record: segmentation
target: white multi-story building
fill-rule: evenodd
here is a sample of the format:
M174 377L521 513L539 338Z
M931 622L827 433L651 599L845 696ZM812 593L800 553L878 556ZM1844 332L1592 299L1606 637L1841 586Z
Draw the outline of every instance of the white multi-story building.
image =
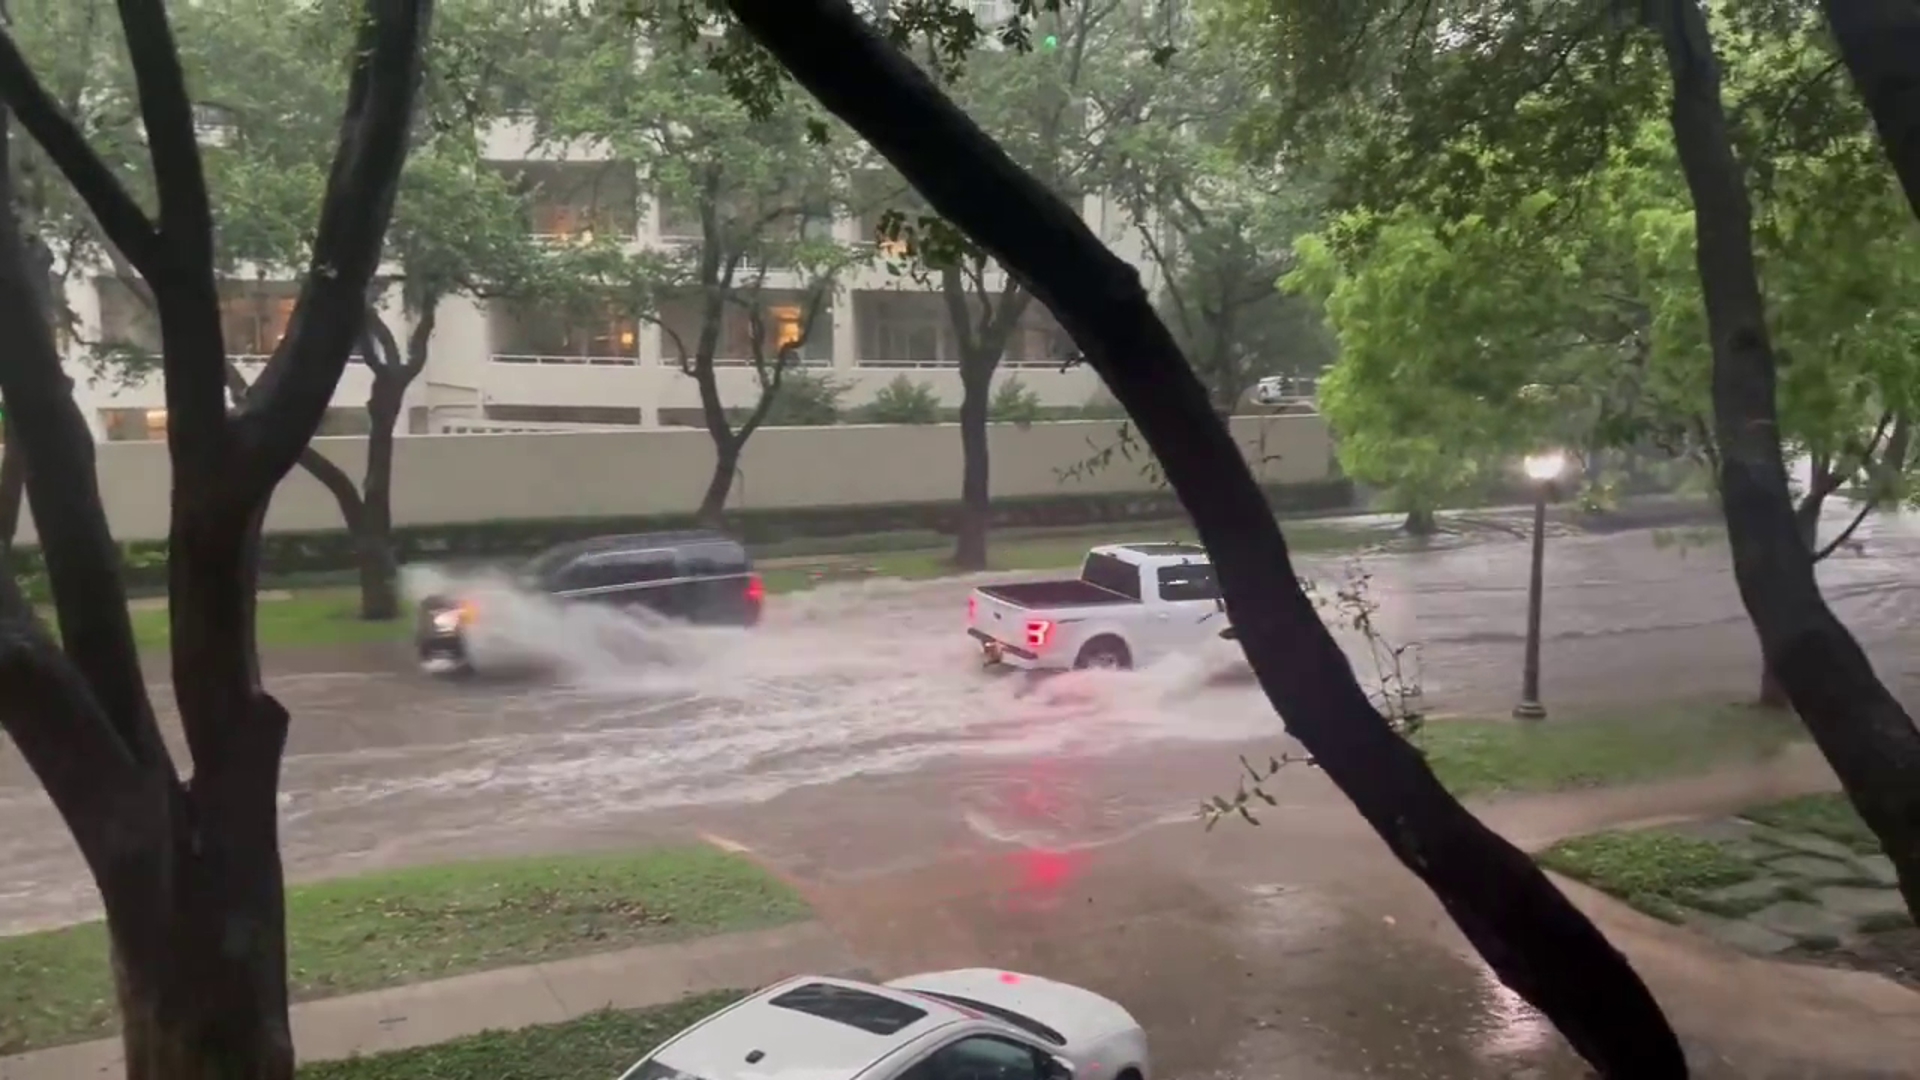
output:
M427 365L407 394L400 434L574 427L684 425L701 423L697 387L678 367L669 336L652 323L572 318L534 306L460 296L441 302ZM842 276L824 321L816 323L804 347L805 363L849 387L842 405L855 408L902 374L929 385L948 407L959 404L958 354L948 315L937 292L876 262ZM505 126L491 135L487 155L500 166L539 179L529 216L536 234L561 238L591 227L598 235L629 234L634 245L670 245L695 239L688 214L647 197L630 166L607 160L539 158L524 127ZM157 326L133 293L112 277L71 276L68 299L79 331L69 359L78 398L101 440L158 438L166 428L163 392L158 377L139 382L97 376L86 342L115 341L143 350L157 347ZM1041 305L1031 304L1003 359L999 380L1018 378L1050 408L1084 406L1098 394L1098 377L1084 367L1061 371L1072 344ZM252 374L285 333L296 290L295 281L231 281L224 297L226 344L244 372ZM723 333L719 360L721 392L730 405L751 406L758 392L745 313L735 311ZM343 377L323 434L364 432L369 374L357 363ZM1114 249L1150 275L1132 228L1117 205L1091 198L1084 207L1089 223ZM820 224L849 244L873 235L873 222L845 219ZM790 285L793 304L782 306L777 288L767 309L774 322L799 318L801 281L769 283ZM661 321L691 340L692 311L661 311ZM388 320L399 334L408 330L395 301ZM575 201L547 193L583 192Z

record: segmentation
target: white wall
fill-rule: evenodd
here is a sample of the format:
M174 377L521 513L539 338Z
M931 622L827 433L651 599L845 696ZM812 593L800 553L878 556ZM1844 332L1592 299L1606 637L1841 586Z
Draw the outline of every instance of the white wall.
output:
M410 525L492 520L688 513L696 508L714 466L711 439L699 429L659 429L643 431L423 436L399 439L394 466L395 524ZM959 493L961 454L955 425L849 426L763 429L749 441L730 506L742 509L954 501ZM1135 467L1119 461L1082 479L1063 479L1060 474L1117 438L1117 422L1076 421L1019 426L995 424L990 431L992 492L998 498L1152 490L1154 484ZM100 445L97 468L110 522L121 541L165 537L171 471L161 442L120 442ZM1332 449L1325 424L1316 415L1235 418L1233 431L1263 483L1304 483L1330 476ZM340 515L326 491L298 469L281 484L266 521L269 532L339 529ZM315 439L316 447L357 477L364 468L365 440L357 438ZM21 542L33 542L31 523L23 520Z

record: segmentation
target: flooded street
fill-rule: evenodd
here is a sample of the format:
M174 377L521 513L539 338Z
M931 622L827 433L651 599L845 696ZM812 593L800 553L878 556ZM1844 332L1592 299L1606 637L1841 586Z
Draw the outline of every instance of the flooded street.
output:
M772 601L768 623L754 632L638 629L602 616L499 610L519 642L562 665L557 681L436 681L417 673L403 645L366 659L281 656L271 686L296 717L282 782L286 865L295 879L440 859L702 838L744 850L801 884L829 922L900 970L968 961L1027 966L1108 990L1149 1016L1175 1074L1198 1077L1571 1077L1582 1075L1553 1035L1446 939L1445 920L1317 773L1289 771L1266 829L1161 829L1234 780L1234 753L1282 749L1280 723L1254 687L1211 677L1236 666L1235 652L1177 658L1149 671L1068 675L1041 683L984 673L962 629L967 581L836 586ZM1643 532L1554 536L1548 547L1544 698L1554 711L1683 698L1740 699L1758 685L1757 649L1720 546L1677 549ZM1526 543L1505 538L1463 547L1372 555L1364 561L1387 633L1421 645L1427 702L1440 712L1505 714L1517 689L1526 584ZM1862 527L1862 550L1835 555L1822 569L1829 598L1904 698L1920 699L1920 623L1913 602L1920 522L1888 518ZM91 917L97 901L62 827L16 755L0 748L0 933ZM1233 979L1220 1007L1197 1008L1194 985ZM1347 560L1311 560L1304 570L1330 586L1342 580ZM1769 1076L1750 1063L1714 1075ZM1117 955L1113 932L1135 943Z
M1253 686L1209 679L1241 663L1230 646L1135 673L1080 673L1041 684L980 671L974 645L962 633L966 581L837 586L774 600L769 623L756 631L637 629L602 613L502 612L522 646L542 650L564 666L559 681L438 681L415 672L404 646L391 646L359 670L292 671L270 681L295 718L283 779L284 839L294 877L410 861L419 853L486 852L637 821L650 813L756 803L794 789L914 770L952 759L1009 772L1038 761L1089 760L1145 746L1233 761L1219 746L1275 739L1281 726ZM1551 709L1753 693L1758 649L1737 598L1722 547L1663 548L1650 531L1553 537L1548 548L1544 695ZM1386 633L1419 644L1428 706L1441 712L1504 714L1517 690L1527 547L1517 538L1425 552L1370 555L1364 562ZM1913 566L1920 564L1920 523L1910 519L1871 519L1861 531L1864 554L1840 553L1822 565L1829 599L1904 697L1920 690ZM91 891L57 819L9 747L0 753L0 857L10 871L0 889L0 931L92 915ZM1147 818L1192 805L1201 792L1143 777ZM1311 559L1304 570L1329 586L1344 579L1348 561Z

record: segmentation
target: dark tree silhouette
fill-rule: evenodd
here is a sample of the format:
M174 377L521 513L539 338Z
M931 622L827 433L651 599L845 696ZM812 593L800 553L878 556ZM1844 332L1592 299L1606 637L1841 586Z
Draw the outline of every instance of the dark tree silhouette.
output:
M1108 251L1074 211L1021 169L910 60L863 21L845 0L727 0L735 16L793 77L893 163L937 211L1023 280L1064 325L1144 436L1214 559L1238 637L1264 690L1286 723L1404 865L1426 882L1498 977L1551 1019L1602 1076L1654 1080L1687 1076L1685 1057L1657 1002L1625 959L1522 852L1487 828L1446 791L1421 757L1375 709L1298 581L1280 530L1243 458L1131 267Z
M1858 643L1827 605L1818 585L1807 529L1796 516L1777 430L1776 367L1752 243L1752 211L1744 171L1734 147L1722 98L1720 71L1704 11L1695 0L1663 0L1648 7L1651 27L1664 46L1674 90L1670 118L1675 144L1695 208L1697 259L1711 339L1713 408L1718 482L1740 594L1760 639L1766 670L1784 691L1841 781L1851 801L1893 860L1908 908L1920 913L1920 786L1920 730L1878 677ZM1920 81L1908 79L1904 93L1895 92L1899 69L1920 69L1920 54L1899 54L1856 39L1876 26L1894 42L1920 40L1912 3L1833 3L1825 5L1897 167L1914 154L1915 120L1895 115L1919 110ZM1910 192L1920 173L1898 169ZM1879 21L1858 18L1863 7L1887 15ZM1891 17L1896 8L1909 13L1904 21Z
M12 207L11 176L0 176L0 322L9 341L0 363L10 437L32 463L25 480L59 619L57 644L6 574L0 574L0 719L65 820L100 890L106 912L130 1080L289 1080L295 1067L287 1014L283 878L277 838L277 779L290 717L261 684L254 629L258 536L269 498L316 431L357 338L404 157L432 0L364 0L344 116L306 274L287 338L244 399L231 412L216 285L213 217L188 93L163 0L118 0L151 159L157 211L151 216L122 185L38 81L10 37L0 33L0 98L79 193L111 243L151 288L160 314L172 477L169 579L172 678L192 775L184 779L165 743L142 677L118 559L95 475L93 441L65 377Z

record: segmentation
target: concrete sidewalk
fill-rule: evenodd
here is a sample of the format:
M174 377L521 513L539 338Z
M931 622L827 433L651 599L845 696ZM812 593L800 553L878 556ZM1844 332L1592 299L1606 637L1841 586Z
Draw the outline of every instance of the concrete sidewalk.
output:
M606 1008L635 1009L670 1003L688 994L761 986L801 972L845 973L858 967L848 948L820 922L808 922L760 931L751 931L499 970L294 1005L291 1019L297 1054L302 1062L338 1059L436 1043L491 1029L510 1029L565 1021ZM48 1049L0 1060L0 1080L75 1080L122 1075L122 1047L117 1038ZM636 1059L650 1047L633 1047Z

